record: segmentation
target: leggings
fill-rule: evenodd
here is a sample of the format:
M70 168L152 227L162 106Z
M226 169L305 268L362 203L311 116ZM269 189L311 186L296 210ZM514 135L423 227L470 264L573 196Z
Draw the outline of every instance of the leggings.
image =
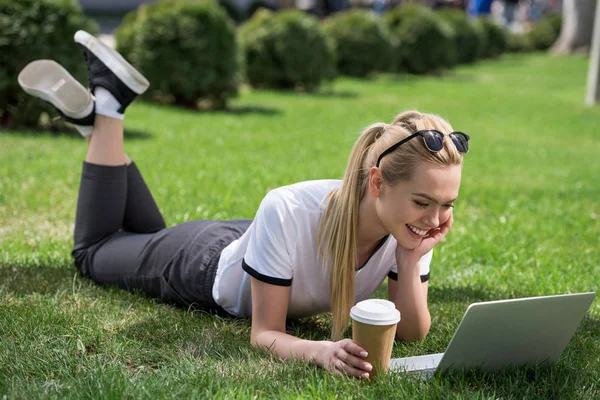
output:
M74 247L72 253L77 267L82 274L101 284L114 285L127 290L140 291L166 302L186 307L194 307L222 314L228 314L214 302L212 291L221 251L230 243L240 237L250 225L251 220L215 221L204 220L188 222L168 228L148 188L135 164L119 166L103 166L84 162L77 206L74 234Z

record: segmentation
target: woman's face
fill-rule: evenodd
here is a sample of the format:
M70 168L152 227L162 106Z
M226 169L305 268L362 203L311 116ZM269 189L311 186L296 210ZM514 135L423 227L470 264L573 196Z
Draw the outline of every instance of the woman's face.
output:
M403 181L391 186L382 183L376 203L376 212L382 224L394 237L399 245L407 249L413 249L419 246L423 238L427 236L428 232L447 222L452 214L452 205L458 196L461 179L462 165L444 166L423 162L417 165L412 178L408 181Z

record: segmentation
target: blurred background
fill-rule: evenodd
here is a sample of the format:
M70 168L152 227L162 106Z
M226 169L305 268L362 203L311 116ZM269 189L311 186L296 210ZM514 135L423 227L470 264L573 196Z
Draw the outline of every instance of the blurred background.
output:
M415 3L427 6L433 9L446 8L453 8L461 10L472 16L486 16L503 25L515 33L527 31L537 21L547 14L562 14L562 0L257 0L221 0L220 3L234 14L238 22L252 16L253 12L262 7L276 10L293 8L302 10L320 17L326 17L334 13L353 8L362 8L371 9L378 13L382 13L399 5ZM155 0L78 0L85 12L99 22L102 34L109 35L115 30L126 13L135 9L142 4L157 1ZM106 41L111 41L111 37L106 37Z
M84 67L77 52L73 52L72 37L77 29L88 30L119 51L154 83L151 89L144 97L148 100L193 109L225 109L244 87L267 88L281 90L316 91L339 76L365 78L376 74L451 75L455 66L496 59L505 53L528 53L549 51L555 54L588 53L591 46L596 0L160 0L5 0L0 7L0 35L0 53L14 55L0 60L0 127L22 126L64 129L64 124L51 118L52 109L24 94L14 78L27 63L35 59L50 58L57 60L82 81L86 80ZM597 78L598 68L591 70Z

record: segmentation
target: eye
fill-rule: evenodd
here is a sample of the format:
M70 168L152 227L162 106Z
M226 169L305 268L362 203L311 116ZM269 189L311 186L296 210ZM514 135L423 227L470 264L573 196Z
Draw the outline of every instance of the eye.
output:
M422 202L415 200L413 200L416 205L421 208L425 208L429 206L429 204L427 203Z
M446 204L442 206L445 207L443 208L450 209L454 207L454 205L452 204Z

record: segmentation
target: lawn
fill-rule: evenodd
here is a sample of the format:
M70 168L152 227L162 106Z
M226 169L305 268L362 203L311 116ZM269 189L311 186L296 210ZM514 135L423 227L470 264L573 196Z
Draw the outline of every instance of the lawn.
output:
M465 163L460 197L455 206L455 226L432 260L429 299L432 323L430 335L421 343L395 343L393 358L443 351L471 302L597 290L600 279L600 132L600 109L583 106L588 61L582 57L552 58L542 55L517 55L460 68L444 77L413 77L381 76L370 81L339 79L320 94L279 93L271 91L244 91L228 112L196 112L137 102L126 112L126 149L143 173L169 225L195 219L251 218L268 189L302 180L341 177L354 139L364 126L376 121L390 121L398 112L411 108L440 114L472 138ZM0 132L0 397L31 399L40 398L335 398L600 398L600 303L597 299L557 365L549 369L515 369L492 375L477 372L438 377L426 382L400 375L387 375L371 383L334 376L321 369L298 362L285 363L249 346L250 321L227 319L165 305L138 294L102 287L77 274L70 257L74 213L85 143L80 137L22 130ZM328 315L288 323L289 333L318 340L328 338ZM375 296L384 296L384 286Z

